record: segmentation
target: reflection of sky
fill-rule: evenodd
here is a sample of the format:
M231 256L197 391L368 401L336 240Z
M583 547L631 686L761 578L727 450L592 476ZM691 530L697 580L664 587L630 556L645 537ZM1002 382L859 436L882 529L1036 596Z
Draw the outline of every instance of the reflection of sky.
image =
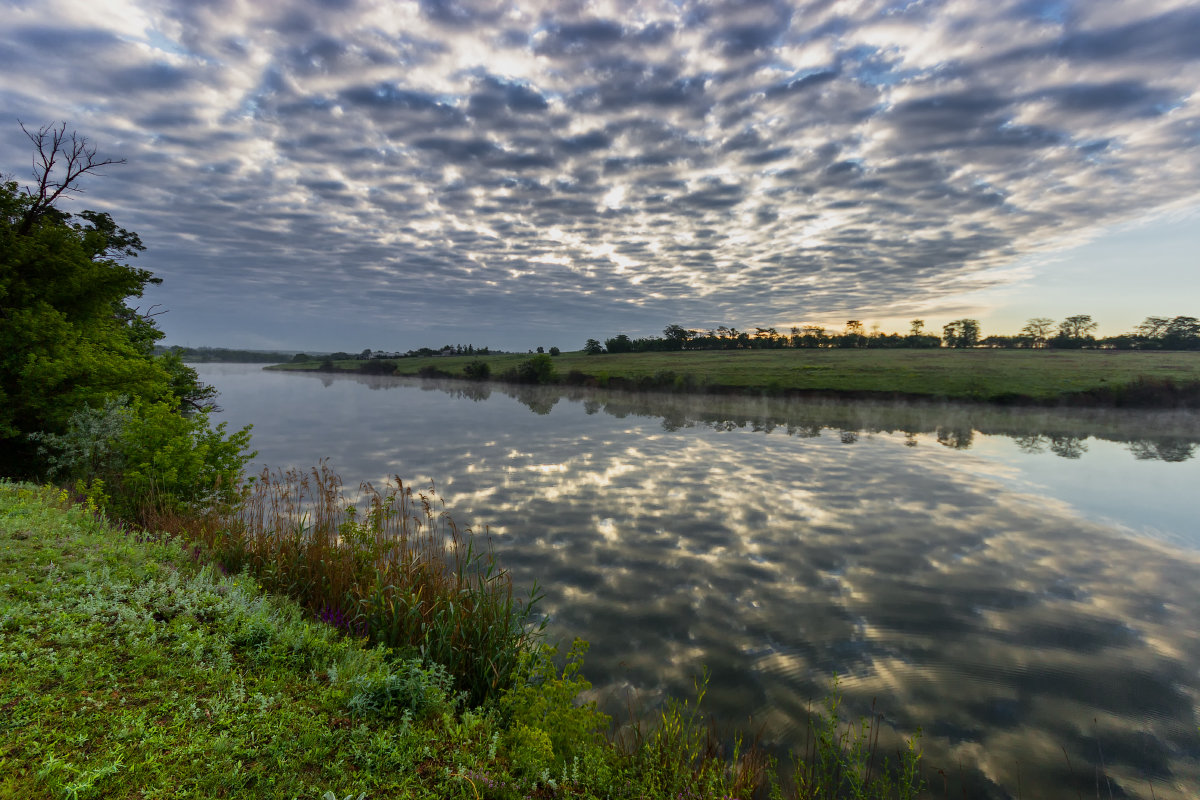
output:
M205 366L203 373L222 388L226 417L235 426L253 420L262 461L303 466L324 455L349 481L397 473L416 482L435 479L458 522L490 526L503 560L520 585L543 584L553 637L579 635L592 641L588 672L603 698L634 689L650 702L661 692L686 693L702 664L711 670L710 710L731 724L753 720L773 740L802 741L808 703L824 694L835 672L853 708L864 711L876 697L891 730L907 733L921 725L929 764L946 767L970 796L1001 797L1019 784L1034 797L1094 787L1093 767L1103 758L1109 776L1133 796L1182 797L1200 781L1200 743L1196 732L1200 641L1194 621L1200 609L1200 555L1096 522L1110 514L1099 498L1121 496L1150 517L1156 504L1174 502L1155 522L1183 519L1194 502L1188 493L1140 491L1141 484L1184 474L1196 486L1197 459L1176 463L1139 461L1126 446L1089 438L1080 459L1025 453L1036 440L974 435L969 449L944 448L926 420L828 428L762 422L713 428L672 412L655 417L648 400L614 417L599 398L585 404L546 393L493 389L486 401L395 381L272 374ZM1058 435L1072 420L1043 419L1060 452L1077 453L1077 442ZM967 442L971 425L955 418L940 433L942 442ZM1117 423L1131 439L1152 438L1124 418ZM747 400L745 418L757 418L762 403ZM1072 492L1071 487L1112 487L1110 491Z
M1029 491L1047 494L1068 503L1087 518L1124 527L1133 532L1171 541L1200 551L1200 497L1196 493L1200 482L1200 461L1192 459L1182 464L1153 459L1132 459L1128 445L1091 439L1085 442L1086 452L1080 457L1087 461L1084 469L1065 468L1062 458L1050 452L1022 453L1013 441L1004 437L980 437L972 447L972 453L1012 467L1017 474L1012 484Z

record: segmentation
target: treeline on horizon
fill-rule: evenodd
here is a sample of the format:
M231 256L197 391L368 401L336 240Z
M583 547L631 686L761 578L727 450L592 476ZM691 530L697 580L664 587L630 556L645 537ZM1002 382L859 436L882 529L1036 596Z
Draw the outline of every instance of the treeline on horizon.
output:
M753 332L722 326L711 329L689 329L677 324L668 325L661 336L633 338L621 333L605 340L588 339L583 350L590 354L693 350L815 348L938 348L1164 350L1200 350L1200 319L1190 316L1148 317L1132 332L1101 338L1093 336L1097 326L1090 315L1073 315L1060 322L1047 318L1031 318L1016 335L993 334L984 337L978 320L967 318L952 321L944 326L941 336L926 331L924 320L913 319L907 334L865 330L862 321L849 319L841 333L816 325L793 326L788 333L781 333L774 328L755 327Z

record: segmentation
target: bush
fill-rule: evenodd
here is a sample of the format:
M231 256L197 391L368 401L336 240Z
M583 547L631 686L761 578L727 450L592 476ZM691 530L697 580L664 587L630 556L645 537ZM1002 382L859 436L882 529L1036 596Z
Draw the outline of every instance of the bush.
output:
M491 375L491 367L487 362L480 360L474 360L466 365L463 369L463 373L466 378L474 380L487 380Z
M602 743L611 718L597 710L595 702L576 704L578 694L591 688L591 684L580 673L588 646L587 641L576 639L569 652L561 675L557 670L553 659L558 649L544 644L538 651L527 654L516 686L502 696L499 705L502 713L514 730L533 729L543 732L558 767L580 755L585 748Z
M406 715L416 719L453 712L457 699L451 695L452 679L442 666L434 664L426 668L418 658L397 663L394 668L354 677L350 682L353 693L348 702L349 710L356 716L376 716L402 718Z
M553 383L557 378L551 355L539 354L520 364L517 370L517 377L521 382L539 384L539 385Z
M244 465L256 455L249 451L250 426L226 436L224 423L211 428L206 410L187 416L178 413L178 401L131 402L123 398L108 401L100 409L84 408L71 416L66 434L37 434L48 464L56 477L95 485L99 480L108 491L104 509L125 520L140 520L152 505L157 510L196 514L231 508L240 499Z

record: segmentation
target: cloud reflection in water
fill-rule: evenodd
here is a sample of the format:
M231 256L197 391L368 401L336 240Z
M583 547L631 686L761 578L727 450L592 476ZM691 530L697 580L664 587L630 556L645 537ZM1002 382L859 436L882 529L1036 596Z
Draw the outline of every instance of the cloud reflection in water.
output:
M1088 470L1109 441L1122 441L1131 484L1151 452L1171 455L1159 465L1195 476L1197 461L1177 458L1200 442L1197 416L783 403L725 398L692 401L414 383L389 379L321 378L256 374L258 394L241 390L233 375L217 378L228 413L257 422L255 444L272 463L302 463L327 454L348 480L389 474L436 479L458 521L489 525L504 562L520 585L543 584L553 637L583 636L593 642L587 669L598 696L619 706L631 691L649 704L664 693L687 694L703 665L711 671L710 710L727 723L762 728L769 741L803 742L809 704L826 694L835 673L853 709L865 712L876 697L890 736L923 728L928 765L945 767L971 797L1095 791L1094 769L1103 760L1105 774L1128 795L1184 798L1200 781L1200 736L1197 732L1200 650L1200 554L1082 518L1074 506L1019 480L1021 458L1053 457L1061 470ZM269 409L273 390L296 397L293 437ZM1005 459L974 454L1000 439L1006 435Z

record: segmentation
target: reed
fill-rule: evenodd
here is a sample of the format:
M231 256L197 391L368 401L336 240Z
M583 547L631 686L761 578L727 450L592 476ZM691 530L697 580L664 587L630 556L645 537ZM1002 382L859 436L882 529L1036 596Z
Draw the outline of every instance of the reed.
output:
M535 624L536 585L526 600L515 598L511 577L499 565L489 541L457 526L432 487L416 493L396 476L380 487L364 482L353 497L333 470L323 463L309 470L264 471L249 483L239 508L200 519L153 520L157 528L181 532L205 543L229 571L249 570L265 588L292 596L317 617L343 630L394 650L399 658L417 657L446 668L455 680L455 688L477 706L510 686L523 655L538 643L545 623Z

